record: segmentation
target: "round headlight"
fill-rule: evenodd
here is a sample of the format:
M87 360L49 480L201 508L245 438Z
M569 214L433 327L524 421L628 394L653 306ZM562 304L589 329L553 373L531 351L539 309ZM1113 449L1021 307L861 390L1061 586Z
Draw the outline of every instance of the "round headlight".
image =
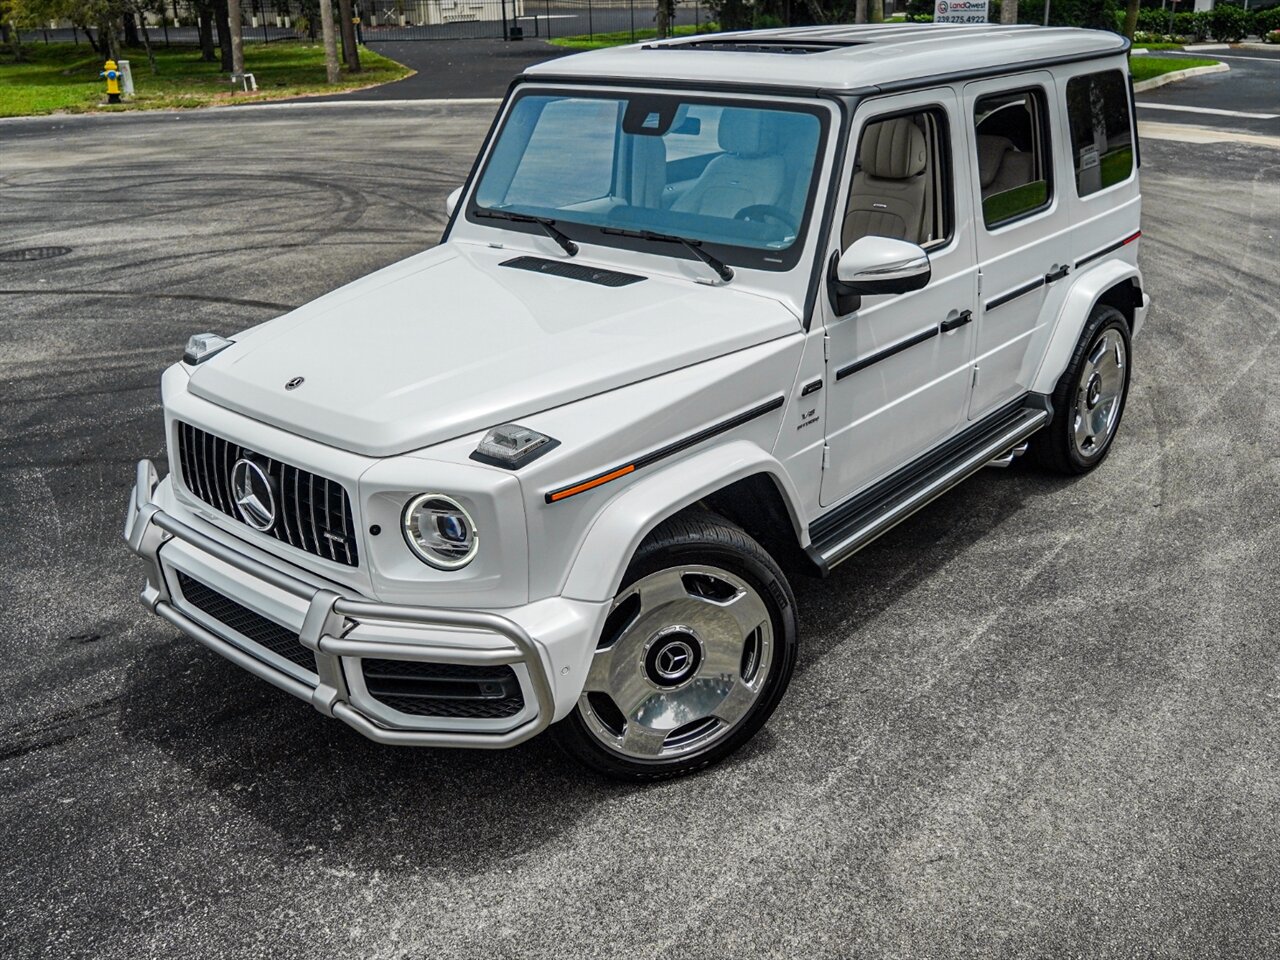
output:
M409 546L420 559L438 569L451 570L463 567L473 559L478 548L478 535L472 518L457 501L445 495L432 493L419 495L410 501L404 511L402 521L404 536Z

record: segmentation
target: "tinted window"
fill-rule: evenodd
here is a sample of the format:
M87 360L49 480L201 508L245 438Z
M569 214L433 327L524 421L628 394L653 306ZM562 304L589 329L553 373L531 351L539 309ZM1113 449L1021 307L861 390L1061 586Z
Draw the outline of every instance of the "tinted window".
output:
M975 103L975 121L977 161L985 226L990 228L1027 215L1048 206L1052 195L1050 153L1046 103L1042 90L1036 89L984 96Z
M842 232L842 248L867 235L891 237L926 246L945 244L952 234L952 203L950 157L946 116L940 109L927 109L914 113L872 120L863 127Z
M507 188L504 200L506 204L560 207L608 196L612 185L615 139L612 135L600 135L600 129L611 130L621 115L617 101L584 99L558 99L547 103L536 117L532 116L531 104L513 117L513 123L532 126L523 155Z
M822 133L820 114L807 106L760 105L748 100L720 101L648 93L631 96L531 94L520 97L510 109L473 198L473 209L548 217L575 238L609 242L621 232L671 234L759 253L756 259L767 269L783 269L787 262L776 253L793 248L802 235L808 214Z
M1075 77L1069 80L1066 88L1068 121L1070 126L1077 190L1081 197L1128 179L1133 169L1134 159L1127 84L1121 70L1109 70Z

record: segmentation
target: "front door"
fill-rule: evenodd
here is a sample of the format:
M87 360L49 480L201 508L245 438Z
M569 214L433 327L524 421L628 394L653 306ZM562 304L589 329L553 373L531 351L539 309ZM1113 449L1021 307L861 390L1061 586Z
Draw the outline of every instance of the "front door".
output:
M827 444L821 492L822 506L838 503L940 443L965 423L973 358L977 287L970 192L954 188L968 181L962 116L957 96L946 88L863 102L854 118L856 150L847 162L842 187L844 214L834 227L831 250L843 250L864 235L887 236L919 244L929 253L933 275L921 290L890 296L863 296L859 308L842 316L825 297L828 356L826 402Z

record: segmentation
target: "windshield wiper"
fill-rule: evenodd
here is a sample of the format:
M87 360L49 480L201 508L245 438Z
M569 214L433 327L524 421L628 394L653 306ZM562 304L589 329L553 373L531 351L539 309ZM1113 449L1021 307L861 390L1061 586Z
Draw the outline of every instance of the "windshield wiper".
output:
M571 257L577 254L579 248L577 244L556 227L556 221L552 219L502 210L488 209L478 209L474 211L477 217L506 220L512 222L536 224Z
M618 228L602 227L601 231L606 234L637 238L653 242L674 243L681 244L700 260L712 268L725 284L733 279L734 271L725 263L703 249L702 241L689 239L678 235L658 233L646 230L630 230Z

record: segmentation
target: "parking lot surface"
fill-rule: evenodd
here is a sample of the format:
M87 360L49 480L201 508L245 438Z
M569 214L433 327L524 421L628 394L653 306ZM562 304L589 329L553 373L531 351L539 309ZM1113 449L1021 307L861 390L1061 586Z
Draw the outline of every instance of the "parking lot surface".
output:
M119 538L135 459L163 457L158 377L193 331L234 332L435 242L443 222L443 196L461 182L493 107L365 105L33 120L0 129L0 249L69 248L53 258L0 263L0 536L7 549L0 570L0 955L7 957L644 957L1275 956L1280 947L1280 644L1280 283L1280 150L1241 144L1144 143L1144 270L1156 305L1136 349L1133 389L1116 448L1102 469L1073 482L1023 468L985 471L820 581L800 582L802 656L790 692L761 736L728 763L696 778L636 788L603 782L568 762L545 737L503 753L420 752L376 746L178 635L135 602L142 575Z

